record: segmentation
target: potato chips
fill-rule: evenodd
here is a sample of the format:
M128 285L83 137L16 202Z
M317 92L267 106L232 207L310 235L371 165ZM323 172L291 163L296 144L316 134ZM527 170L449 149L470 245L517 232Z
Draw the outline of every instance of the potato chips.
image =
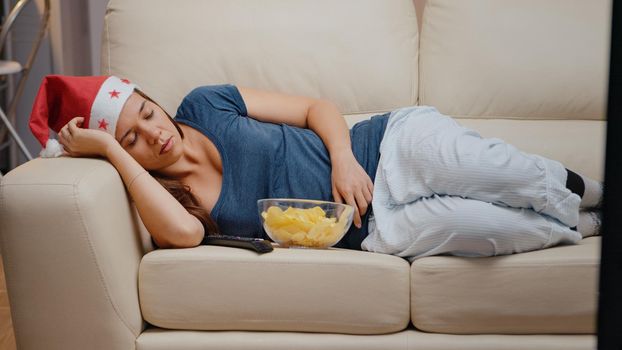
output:
M345 230L345 226L348 221L348 216L353 210L349 207L343 211L339 218L327 218L324 210L318 206L306 209L290 207L283 211L279 206L270 206L267 210L260 213L264 219L264 225L274 239L285 246L292 245L321 248L330 246L336 243L341 237Z

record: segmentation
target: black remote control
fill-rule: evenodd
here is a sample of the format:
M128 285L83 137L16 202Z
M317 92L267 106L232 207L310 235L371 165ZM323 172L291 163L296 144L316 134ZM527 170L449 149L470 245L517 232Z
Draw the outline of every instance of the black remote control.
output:
M252 250L260 254L261 254L273 251L273 247L269 241L261 238L253 238L236 236L220 235L213 235L211 236L205 236L201 244L208 245L214 245L234 247L247 249Z

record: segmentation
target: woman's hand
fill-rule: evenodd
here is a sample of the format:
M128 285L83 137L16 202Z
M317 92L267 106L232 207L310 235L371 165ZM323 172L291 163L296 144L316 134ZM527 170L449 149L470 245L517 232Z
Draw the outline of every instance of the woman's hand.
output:
M73 157L90 156L101 156L105 157L108 148L111 143L116 141L113 136L101 130L87 129L79 128L84 121L84 117L77 117L70 120L59 132L59 143L64 147L64 151L63 155L68 155Z
M362 167L358 162L350 150L344 152L338 155L331 154L332 174L331 178L333 195L336 202L350 204L355 210L353 221L356 227L361 228L361 216L366 213L369 203L371 203L373 191L373 184L370 178Z

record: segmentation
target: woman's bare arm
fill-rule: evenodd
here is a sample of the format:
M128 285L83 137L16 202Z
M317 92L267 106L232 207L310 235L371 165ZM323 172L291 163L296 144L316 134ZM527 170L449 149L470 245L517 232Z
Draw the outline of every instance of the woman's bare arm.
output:
M355 211L353 222L359 229L362 224L361 215L365 213L372 199L373 189L373 183L368 175L355 158L351 148L349 129L345 120L335 104L328 100L255 89L237 86L238 89L247 108L248 116L261 121L275 123L282 123L312 130L321 138L326 147L330 157L332 169L331 177L333 197L338 202L344 202L353 206Z
M196 217L192 215L155 179L148 173L141 174L146 170L115 141L109 145L105 156L115 167L121 176L129 191L144 224L158 246L162 248L176 248L193 247L199 245L204 236L204 227Z
M200 221L192 215L120 145L113 136L100 130L78 128L85 119L81 117L76 117L60 130L59 137L59 142L64 146L65 154L75 157L82 156L102 156L108 159L119 173L137 207L140 217L151 235L158 246L164 248L178 248L191 247L199 245L204 235L204 228Z

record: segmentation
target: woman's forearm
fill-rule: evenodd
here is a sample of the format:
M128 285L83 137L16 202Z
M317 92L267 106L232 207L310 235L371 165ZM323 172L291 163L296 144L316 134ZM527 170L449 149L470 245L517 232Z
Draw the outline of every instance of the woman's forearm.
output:
M367 212L368 206L372 199L373 184L369 176L358 162L352 151L349 130L344 118L332 102L324 100L320 100L309 108L307 116L307 127L317 133L324 143L329 153L331 162L331 180L333 197L335 201L349 204L356 210L353 219L354 226L362 227L361 215Z
M320 100L310 107L307 118L307 124L308 128L314 131L323 141L329 153L332 162L338 161L342 156L352 156L351 142L350 138L349 129L345 120L340 112L332 102L325 100Z
M135 204L145 226L160 248L197 246L200 242L204 233L204 228L198 219L192 215L155 179L149 173L141 174L146 170L117 143L108 148L106 154L107 158L115 167L121 176Z

